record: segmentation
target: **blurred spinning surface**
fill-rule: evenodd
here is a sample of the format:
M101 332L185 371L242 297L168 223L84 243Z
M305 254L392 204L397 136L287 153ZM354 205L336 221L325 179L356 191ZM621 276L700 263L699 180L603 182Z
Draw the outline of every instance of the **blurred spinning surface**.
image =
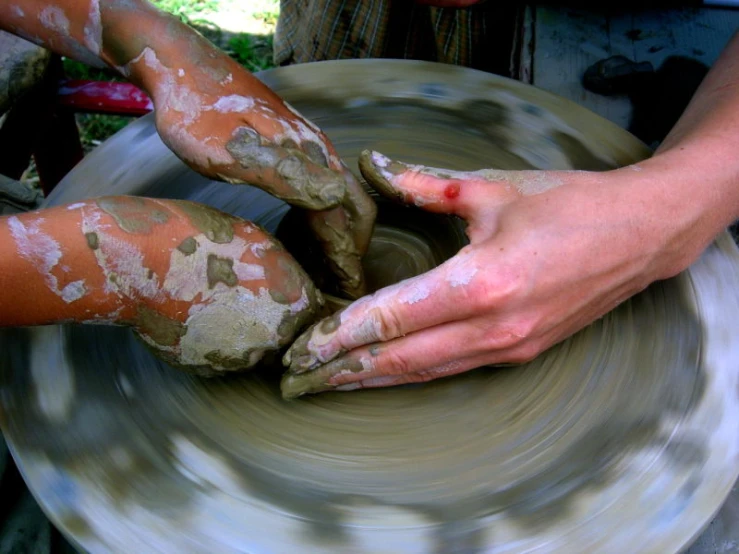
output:
M126 328L70 326L7 330L0 334L0 422L19 467L44 510L74 543L91 552L191 552L524 553L675 553L697 536L728 495L739 469L739 333L736 328L739 255L728 235L722 235L685 274L652 286L582 332L520 368L488 368L419 386L323 394L286 403L279 395L279 373L265 371L209 381L180 373L155 360ZM570 102L517 82L460 68L402 61L341 61L282 68L263 74L263 79L307 117L323 128L352 169L361 150L370 148L404 161L461 170L500 168L606 169L635 162L649 155L644 146L621 129ZM196 200L251 220L274 232L288 207L256 189L207 181L186 168L160 141L148 116L121 131L85 159L51 195L49 206L112 193Z

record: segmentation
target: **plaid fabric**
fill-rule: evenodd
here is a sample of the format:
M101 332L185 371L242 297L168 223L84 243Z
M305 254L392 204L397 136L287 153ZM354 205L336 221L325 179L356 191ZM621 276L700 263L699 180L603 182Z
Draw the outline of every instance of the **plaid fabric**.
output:
M281 0L280 15L274 39L274 57L277 65L346 58L405 58L461 65L498 73L507 73L514 24L517 8L507 3L488 2L465 9L439 8L416 4L413 0Z

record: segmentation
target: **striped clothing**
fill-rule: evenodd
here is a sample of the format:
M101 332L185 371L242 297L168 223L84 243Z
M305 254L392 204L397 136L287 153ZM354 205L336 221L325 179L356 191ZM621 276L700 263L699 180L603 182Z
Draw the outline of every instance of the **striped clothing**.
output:
M280 15L274 39L274 57L277 65L346 58L400 58L433 61L465 66L507 75L515 20L518 10L514 3L501 3L489 2L462 9L432 7L418 4L411 0L281 0Z

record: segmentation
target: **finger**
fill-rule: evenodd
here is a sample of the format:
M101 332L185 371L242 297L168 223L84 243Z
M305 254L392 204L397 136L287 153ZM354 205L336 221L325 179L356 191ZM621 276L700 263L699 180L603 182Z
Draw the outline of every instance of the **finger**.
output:
M365 292L365 284L360 253L351 232L351 220L346 209L342 206L331 210L306 212L306 216L309 226L320 243L331 269L332 273L337 276L340 288L344 294L353 299L361 297Z
M335 358L342 353L364 345L391 340L418 330L471 317L493 305L496 298L491 298L489 280L480 269L478 259L472 247L466 247L457 255L431 271L383 289L352 304L344 310L315 325L295 341L286 354L283 361L295 372L308 371ZM506 293L502 286L501 295Z
M520 196L517 188L511 186L512 172L493 170L484 170L473 172L464 172L407 164L392 160L377 152L363 151L359 159L359 165L362 175L375 190L389 198L418 206L428 211L455 214L467 219L480 204L490 208L497 203L507 202Z
M345 390L390 386L407 383L426 381L467 371L485 364L487 352L481 346L486 344L481 330L483 326L473 320L442 325L387 342L358 348L310 372L297 374L289 371L283 376L281 387L283 397L287 399L332 389Z
M374 201L348 169L344 168L344 172L347 184L346 195L343 204L347 211L351 221L351 232L358 251L361 256L367 253L374 227L375 220L377 213L377 207Z
M281 145L267 139L250 127L240 127L235 131L231 140L226 144L226 148L237 164L237 167L221 167L218 176L229 182L236 183L247 182L261 188L289 204L310 210L324 210L336 207L345 199L347 186L344 174L320 164L305 152L292 143Z

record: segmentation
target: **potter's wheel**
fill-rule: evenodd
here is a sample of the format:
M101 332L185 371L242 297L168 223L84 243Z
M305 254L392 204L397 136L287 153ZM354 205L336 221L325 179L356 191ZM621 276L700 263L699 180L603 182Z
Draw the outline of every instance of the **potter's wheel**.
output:
M279 376L254 375L202 381L159 364L125 329L69 326L7 331L0 335L0 420L18 464L44 509L68 536L89 551L148 552L393 552L444 553L459 552L674 553L691 541L709 521L728 493L739 469L739 334L736 329L739 254L724 234L685 275L653 286L577 336L523 367L480 371L417 387L324 394L286 404L279 398ZM263 75L266 81L327 132L352 168L361 149L370 148L405 161L463 170L483 168L606 168L635 161L649 154L632 136L571 103L517 83L468 70L415 62L349 61L283 68ZM275 229L286 207L256 190L208 182L188 170L158 141L151 116L130 125L95 151L57 188L48 202L56 204L104 194L133 194L199 200Z

